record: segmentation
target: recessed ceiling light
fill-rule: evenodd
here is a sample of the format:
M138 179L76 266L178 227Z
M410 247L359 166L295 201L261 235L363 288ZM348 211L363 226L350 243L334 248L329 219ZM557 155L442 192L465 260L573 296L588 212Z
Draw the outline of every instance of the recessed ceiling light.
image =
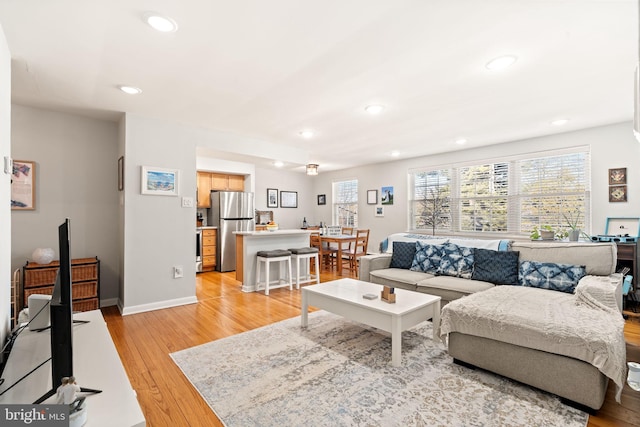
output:
M134 95L142 93L142 90L136 87L130 86L119 86L119 89L124 92L131 95Z
M568 119L558 119L551 122L552 125L560 126L565 124L570 120Z
M368 105L365 109L366 112L372 115L380 114L385 108L384 106L376 104L372 104L374 105Z
M467 139L463 138L460 138L455 140L455 143L459 145L463 145L467 143Z
M314 132L310 130L304 130L299 132L299 135L306 139L310 138L314 136Z
M512 65L517 61L517 57L513 55L506 55L495 58L487 63L485 67L490 70L502 70L507 68Z
M278 168L283 166L285 164L281 161L274 161L274 163L273 163L275 167L279 167Z
M158 31L163 32L173 32L177 31L178 27L177 23L172 19L168 17L158 14L154 12L149 12L144 15L145 21L153 28Z
M395 150L391 152L391 156L396 157L398 157L400 154L400 152L396 150Z

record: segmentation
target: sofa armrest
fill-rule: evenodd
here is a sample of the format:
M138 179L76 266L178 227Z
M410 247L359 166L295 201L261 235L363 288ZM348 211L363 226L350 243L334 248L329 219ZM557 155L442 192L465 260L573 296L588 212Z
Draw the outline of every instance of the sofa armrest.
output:
M389 268L391 262L392 254L388 254L376 254L363 256L359 258L360 267L359 268L359 280L370 281L369 273L372 271Z

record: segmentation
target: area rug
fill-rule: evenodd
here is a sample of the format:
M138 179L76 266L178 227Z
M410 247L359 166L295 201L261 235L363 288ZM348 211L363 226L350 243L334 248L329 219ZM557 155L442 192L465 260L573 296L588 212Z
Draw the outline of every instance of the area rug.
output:
M172 358L225 425L231 427L264 426L559 426L584 427L589 419L587 414L561 403L557 397L481 370L474 370L454 364L442 343L432 341L432 323L425 322L403 333L402 367L391 367L391 340L389 334L323 311L310 314L308 328L302 329L298 317L171 354Z

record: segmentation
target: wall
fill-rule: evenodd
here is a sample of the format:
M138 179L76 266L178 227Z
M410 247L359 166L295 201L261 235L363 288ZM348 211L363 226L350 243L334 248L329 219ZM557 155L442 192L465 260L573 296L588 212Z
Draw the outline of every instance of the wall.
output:
M49 247L54 249L58 259L58 239L57 228L67 216L71 221L71 249L73 258L98 257L100 261L101 301L113 304L118 296L118 282L119 260L117 241L113 238L116 234L118 221L117 200L117 123L12 104L12 158L23 160L32 160L36 162L36 209L32 211L13 211L11 215L12 230L11 269L23 267L36 247Z
M11 229L10 190L11 174L4 174L4 168L0 166L0 236L2 236L2 243L0 247L0 342L4 343L10 328L10 319L11 315L10 302L12 273L11 262ZM3 30L0 25L0 157L0 164L4 163L4 157L11 157L11 56Z
M309 225L317 224L320 220L314 216L316 203L316 196L313 190L313 182L316 177L311 177L301 173L265 168L256 168L256 172L255 205L257 210L272 210L274 213L274 219L281 229L293 229L302 227L303 217L307 219ZM280 207L280 199L278 195L278 208L267 208L267 188L274 188L280 191L293 191L298 193L298 208L284 208Z
M331 219L331 185L333 181L358 178L359 204L359 227L371 229L369 250L377 250L379 242L392 233L407 231L408 224L408 171L413 168L444 165L450 163L491 159L527 153L571 147L588 145L591 149L592 202L591 215L591 234L603 234L607 217L640 217L640 171L636 166L640 156L640 145L633 136L631 121L612 125L477 148L467 148L460 151L396 161L385 163L320 174L314 184L314 191L318 194L327 194L327 205L314 208L314 217ZM608 169L626 167L628 176L628 203L608 203ZM377 189L379 198L381 186L394 186L394 205L384 207L384 217L374 217L374 206L366 204L366 190Z
M196 199L196 154L198 149L208 149L225 152L245 153L268 158L272 155L303 164L306 160L306 154L301 150L289 149L267 142L242 137L229 133L181 125L127 113L124 134L125 177L124 206L124 241L121 249L124 254L123 282L119 305L123 314L128 314L195 302L195 226L196 208L182 208L180 204L181 196ZM180 197L149 196L140 194L141 169L142 165L176 169L180 169ZM184 277L180 279L173 279L172 266L183 265ZM204 169L217 169L201 159L197 163ZM237 168L226 172L241 173ZM250 164L242 173L252 169Z

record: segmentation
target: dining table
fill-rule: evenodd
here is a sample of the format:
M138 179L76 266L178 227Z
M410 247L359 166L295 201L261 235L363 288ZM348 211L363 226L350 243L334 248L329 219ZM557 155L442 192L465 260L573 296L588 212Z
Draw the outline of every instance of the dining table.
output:
M355 243L358 235L341 234L332 236L324 234L326 235L320 235L320 240L321 244L327 243L329 246L332 242L337 244L337 271L338 275L342 275L342 256L345 249L348 251L350 249L347 245L346 249L344 246L346 244Z

